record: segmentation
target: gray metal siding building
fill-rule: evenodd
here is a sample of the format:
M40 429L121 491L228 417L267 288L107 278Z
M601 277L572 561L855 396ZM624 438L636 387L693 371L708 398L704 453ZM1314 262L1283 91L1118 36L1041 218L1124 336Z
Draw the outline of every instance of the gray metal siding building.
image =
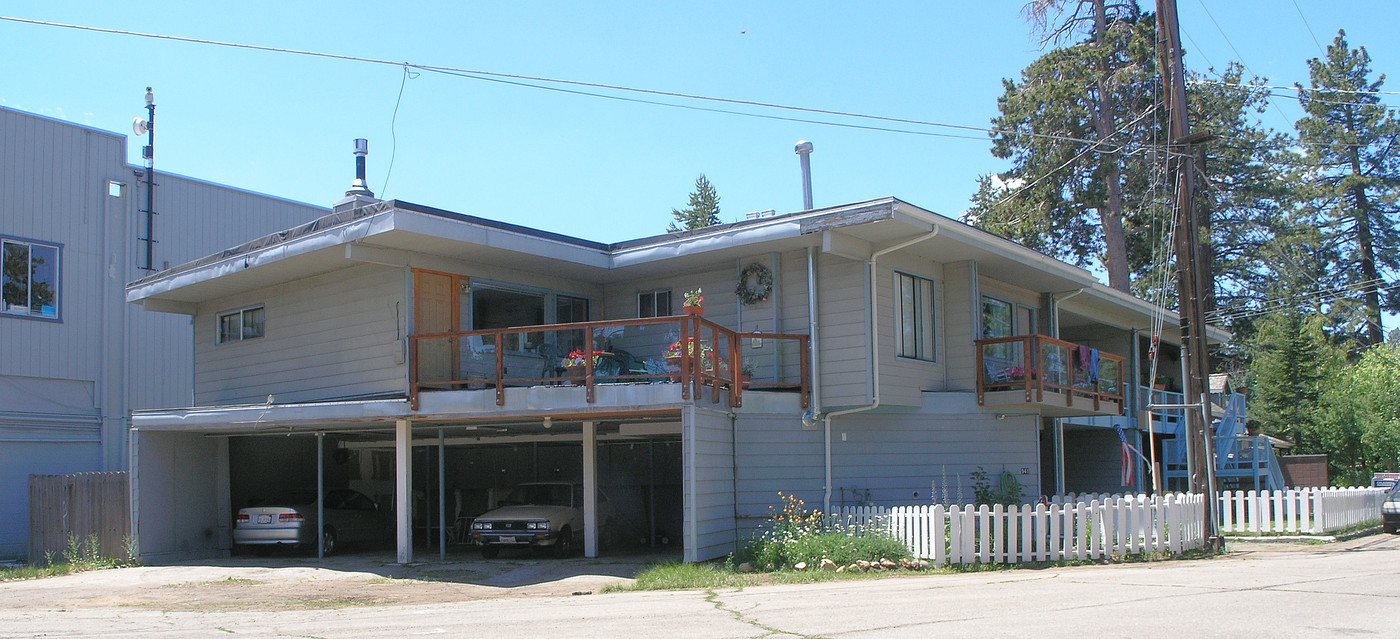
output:
M124 284L153 272L145 269L145 168L128 164L126 136L0 106L0 236L14 265L30 250L58 257L53 273L33 273L34 282L13 281L0 312L0 558L24 557L28 549L28 476L126 469L128 416L131 409L190 405L192 398L193 336L188 317L145 312L124 302ZM324 215L327 209L161 172L157 171L154 257L157 269L213 253L253 235L281 229ZM53 286L57 290L38 307L21 301L26 284Z

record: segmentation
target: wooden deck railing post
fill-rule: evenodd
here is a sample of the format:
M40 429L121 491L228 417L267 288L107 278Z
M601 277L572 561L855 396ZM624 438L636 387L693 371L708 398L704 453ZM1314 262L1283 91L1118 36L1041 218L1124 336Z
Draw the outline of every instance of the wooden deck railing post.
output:
M595 368L594 357L595 347L592 328L585 330L584 341L585 379L585 388L586 402L591 404L595 401L594 390L594 382Z
M500 331L493 333L495 345L494 353L495 357L496 385L495 383L496 401L498 406L504 406L504 376L505 372L504 359L504 332ZM459 351L461 348L454 348L454 351Z

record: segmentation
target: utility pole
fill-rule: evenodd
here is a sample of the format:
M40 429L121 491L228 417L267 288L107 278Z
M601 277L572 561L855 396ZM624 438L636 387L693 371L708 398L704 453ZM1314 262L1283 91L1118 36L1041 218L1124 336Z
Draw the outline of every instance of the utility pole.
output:
M1205 531L1211 547L1217 550L1222 546L1218 528L1213 433L1209 387L1209 366L1202 296L1213 294L1213 287L1203 279L1202 259L1209 259L1202 249L1201 225L1196 214L1194 198L1195 156L1193 145L1208 141L1212 136L1192 136L1187 118L1184 70L1176 0L1157 0L1158 49L1163 82L1167 92L1170 149L1167 172L1175 176L1176 202L1174 207L1178 300L1182 331L1182 356L1187 375L1184 400L1188 444L1194 460L1189 479L1191 492L1205 496Z

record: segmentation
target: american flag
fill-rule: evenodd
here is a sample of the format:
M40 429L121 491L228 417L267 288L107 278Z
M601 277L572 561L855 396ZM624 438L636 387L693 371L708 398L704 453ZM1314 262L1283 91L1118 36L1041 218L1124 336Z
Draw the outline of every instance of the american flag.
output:
M1135 475L1132 460L1132 454L1134 450L1128 443L1124 432L1121 426L1115 424L1114 428L1120 441L1121 447L1121 464L1122 468L1121 477L1121 485L1131 487L1135 486Z

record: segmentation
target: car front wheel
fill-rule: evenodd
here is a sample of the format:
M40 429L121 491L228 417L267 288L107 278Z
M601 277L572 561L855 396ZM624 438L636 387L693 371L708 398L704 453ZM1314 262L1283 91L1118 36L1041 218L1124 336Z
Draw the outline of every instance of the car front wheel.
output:
M322 544L323 548L323 555L328 556L332 555L336 547L336 535L334 530L330 528L326 528L323 532Z
M556 557L563 558L567 558L573 554L573 534L570 528L566 527L561 530L560 535L555 545L554 550Z

